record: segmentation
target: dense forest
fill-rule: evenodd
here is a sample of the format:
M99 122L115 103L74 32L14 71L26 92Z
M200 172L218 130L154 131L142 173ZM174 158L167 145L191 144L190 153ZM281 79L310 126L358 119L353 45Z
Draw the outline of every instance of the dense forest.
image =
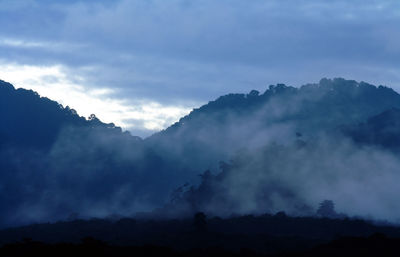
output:
M379 256L397 256L400 233L400 228L384 225L375 225L367 221L356 219L335 219L320 217L290 217L281 212L274 215L266 214L258 216L249 215L233 217L224 219L217 217L209 218L203 213L197 213L190 219L182 219L160 220L123 218L119 219L103 219L77 220L47 224L40 224L4 230L0 232L0 255L9 256L85 256L89 255L108 256L256 256L322 256Z

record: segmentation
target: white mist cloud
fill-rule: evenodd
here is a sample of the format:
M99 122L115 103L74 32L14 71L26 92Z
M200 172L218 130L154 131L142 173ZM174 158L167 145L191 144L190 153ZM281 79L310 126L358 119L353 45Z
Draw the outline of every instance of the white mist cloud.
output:
M65 42L55 41L41 41L29 40L14 38L10 38L4 37L0 39L0 47L5 47L17 49L29 49L47 51L66 52L77 51L86 46L83 44L78 44Z

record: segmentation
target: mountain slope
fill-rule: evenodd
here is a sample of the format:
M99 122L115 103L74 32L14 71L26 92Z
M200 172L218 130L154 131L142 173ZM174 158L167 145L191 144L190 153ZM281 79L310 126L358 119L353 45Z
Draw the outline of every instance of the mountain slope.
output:
M58 103L47 98L41 97L34 91L22 89L15 90L12 85L0 80L0 144L6 144L25 147L47 149L56 141L57 137L63 128L68 127L94 127L106 129L121 133L121 128L117 127L113 124L107 124L103 123L93 116L88 120L77 115L76 111L67 107L63 107Z
M359 122L363 121L369 117L380 113L390 108L400 106L400 95L392 89L384 86L376 87L367 83L337 78L332 80L323 79L317 84L309 84L296 88L282 84L271 86L262 94L254 90L247 94L231 94L223 96L193 111L178 122L152 137L173 136L178 134L182 137L191 131L185 127L191 127L195 129L203 129L197 125L205 127L217 126L222 128L230 125L229 122L234 122L238 124L247 120L254 119L255 115L267 124L273 122L282 122L296 120L300 127L316 130L328 127L333 127L341 124ZM319 122L320 127L316 128L312 126L315 122Z
M387 204L379 198L390 199L397 192L396 185L389 182L399 179L394 167L400 166L400 159L390 152L395 147L373 142L363 135L359 141L356 135L372 134L369 123L374 124L385 131L397 128L397 123L381 123L389 119L386 115L367 121L370 117L394 108L400 108L400 95L390 88L341 79L323 79L317 84L311 84L296 88L283 85L270 86L263 94L253 91L248 94L232 94L221 97L195 110L167 129L144 140L139 140L111 124L104 124L93 116L88 120L80 117L72 110L46 98L42 98L35 92L21 89L15 90L11 84L0 82L0 205L8 207L0 210L0 227L42 221L64 219L72 214L84 217L103 217L114 213L128 215L142 211L150 211L167 203L174 189L187 182L195 187L182 190L184 196L180 207L171 207L171 211L175 216L203 209L217 215L271 212L284 210L292 214L303 214L324 199L332 199L347 213L358 215L369 213L379 218L394 219L397 212L388 212L391 202ZM218 171L219 161L224 161L232 168ZM362 183L380 189L376 191L364 191ZM343 132L343 128L354 128L355 134ZM208 169L210 173L204 173L201 182L198 175ZM368 204L380 207L369 210ZM382 190L378 182L386 185ZM379 128L376 138L381 138ZM180 211L172 208L185 209Z
M279 84L275 86L271 86L262 94L254 90L247 94L230 94L219 98L193 111L172 126L154 135L146 140L150 145L159 150L160 154L169 153L174 153L178 159L185 155L184 160L188 160L188 164L205 169L212 167L220 160L226 160L237 151L244 147L250 148L264 145L273 141L281 143L289 143L296 139L296 134L300 134L305 138L311 138L322 133L330 133L340 126L359 123L390 108L400 108L400 95L392 89L381 86L377 87L363 82L359 83L355 81L339 79L323 79L317 84L310 84L297 88Z
M371 117L365 122L352 126L344 128L345 132L351 137L352 137L355 142L363 144L377 145L383 148L388 149L395 151L400 151L400 109L392 108L381 113L375 116Z
M141 210L141 201L145 206L155 203L160 195L157 189L154 194L145 194L148 190L150 175L155 170L161 179L163 172L163 160L144 146L141 139L130 135L112 124L104 124L93 115L87 120L68 107L64 108L56 102L39 96L36 92L22 89L16 90L11 84L0 81L0 205L6 208L0 208L0 226L29 223L41 220L55 220L68 217L72 213L79 213L84 216L101 216L105 214L130 211L134 209ZM156 181L150 185L157 187L160 183ZM167 190L160 185L160 190Z

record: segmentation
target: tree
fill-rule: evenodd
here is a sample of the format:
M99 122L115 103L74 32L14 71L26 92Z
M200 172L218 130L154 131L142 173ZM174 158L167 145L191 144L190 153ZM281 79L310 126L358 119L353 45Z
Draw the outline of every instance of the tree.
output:
M195 229L200 232L204 232L206 230L207 226L206 215L202 212L197 212L194 216L194 221L193 221Z
M335 210L334 207L334 202L331 200L325 200L321 202L317 211L317 215L324 217L333 218L337 217L338 215Z

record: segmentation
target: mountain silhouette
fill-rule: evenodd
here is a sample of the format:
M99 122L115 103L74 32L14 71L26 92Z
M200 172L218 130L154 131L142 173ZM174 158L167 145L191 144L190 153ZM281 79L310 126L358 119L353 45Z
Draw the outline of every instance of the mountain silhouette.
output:
M195 166L204 170L210 168L218 168L219 161L228 159L239 150L246 147L250 148L262 146L271 142L286 143L297 139L296 133L300 133L304 139L312 138L322 133L329 134L337 131L338 127L361 123L373 116L392 108L400 108L400 95L390 88L382 86L377 87L367 83L338 78L336 79L322 79L318 84L308 84L298 88L293 87L282 84L272 85L262 94L254 90L247 94L231 94L223 96L193 111L168 128L148 138L146 142L162 155L174 155L178 163L186 162L186 166Z
M29 223L39 220L55 220L67 217L72 213L78 212L88 216L102 215L101 212L108 208L108 203L113 202L114 206L109 208L130 209L124 207L134 203L130 201L132 195L149 190L150 171L157 170L161 178L163 161L150 150L144 146L141 139L133 136L111 123L107 124L100 121L94 114L87 119L81 117L72 109L62 106L56 102L40 96L34 91L22 89L15 89L11 84L1 81L0 88L0 205L6 208L0 208L0 226ZM144 182L147 186L139 188Z
M313 209L319 202L342 190L346 183L348 174L361 177L366 166L375 165L374 169L381 169L391 176L398 176L389 169L388 160L396 164L397 159L389 154L399 148L400 142L398 134L400 101L400 95L390 88L338 78L334 79L322 79L318 84L308 84L298 88L281 84L270 86L262 93L254 90L247 94L228 94L196 109L168 128L143 140L123 131L112 123L108 124L102 122L93 115L87 119L81 117L72 109L63 106L30 90L16 89L9 83L0 81L0 205L8 207L0 209L0 226L27 224L34 222L60 220L71 216L84 217L102 217L113 214L128 215L155 210L151 215L190 215L198 211L205 211L217 215L275 212L283 210L292 215L314 213ZM349 203L333 195L336 206L356 206L356 208L344 207L351 214L362 214L364 207ZM378 218L393 218L390 213L375 201ZM354 191L351 199L364 196L362 191ZM386 197L388 192L378 192ZM336 184L328 186L332 179ZM371 151L364 151L366 145ZM374 172L369 177L374 178Z
M103 123L93 115L88 120L78 115L75 110L69 108L68 106L64 108L62 105L45 97L40 97L39 94L31 90L19 89L16 90L11 84L0 80L0 117L1 121L0 128L0 144L7 144L11 146L18 146L30 148L49 149L55 142L62 129L69 127L96 128L106 129L111 133L122 133L121 128L117 127L112 123L108 124Z

